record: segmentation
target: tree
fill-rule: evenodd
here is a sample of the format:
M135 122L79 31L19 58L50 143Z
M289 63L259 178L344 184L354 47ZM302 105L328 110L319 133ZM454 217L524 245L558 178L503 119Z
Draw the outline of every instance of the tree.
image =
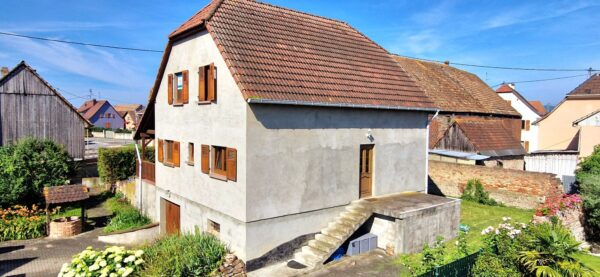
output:
M18 204L26 204L41 203L43 187L61 185L65 184L73 170L72 159L67 152L62 146L50 140L44 140L29 138L18 141L17 144L0 147L0 207L8 206Z
M600 145L597 145L592 154L582 160L576 172L576 177L580 190L580 195L582 196L585 215L587 226L587 231L590 236L596 240L600 238Z

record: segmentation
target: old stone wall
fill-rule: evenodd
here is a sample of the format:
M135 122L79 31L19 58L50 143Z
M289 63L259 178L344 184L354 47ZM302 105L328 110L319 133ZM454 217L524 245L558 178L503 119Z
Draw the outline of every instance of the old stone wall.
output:
M560 180L552 174L522 171L502 168L460 164L435 161L429 161L429 193L447 196L453 196L457 197L461 195L469 179L479 179L492 198L507 205L522 208L533 209L545 201L546 197L563 194L563 189Z

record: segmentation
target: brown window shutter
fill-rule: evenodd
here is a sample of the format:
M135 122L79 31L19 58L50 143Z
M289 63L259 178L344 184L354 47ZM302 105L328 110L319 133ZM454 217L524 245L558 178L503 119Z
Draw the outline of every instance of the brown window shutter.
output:
M180 165L180 143L177 141L173 141L173 147L172 151L173 155L173 162L172 160L173 166L179 167Z
M526 131L529 131L530 129L530 120L526 120Z
M526 152L529 152L529 141L525 141L524 143L524 147Z
M168 104L171 105L173 104L173 74L168 74Z
M216 68L212 62L209 66L208 74L207 78L208 96L207 100L210 101L214 101L216 98L216 75L215 77L216 72Z
M163 140L159 139L158 140L158 160L159 162L163 162Z
M227 179L229 180L236 181L237 179L237 153L236 149L231 148L227 148L226 151L226 163Z
M207 145L201 145L201 171L206 174L209 174L210 172L209 161L210 163L210 147Z
M189 72L188 70L184 70L182 73L183 85L183 89L182 93L183 103L185 104L189 103Z
M205 101L207 100L206 75L206 66L204 66L199 68L199 73L198 71L199 77L199 86L198 97L198 101Z

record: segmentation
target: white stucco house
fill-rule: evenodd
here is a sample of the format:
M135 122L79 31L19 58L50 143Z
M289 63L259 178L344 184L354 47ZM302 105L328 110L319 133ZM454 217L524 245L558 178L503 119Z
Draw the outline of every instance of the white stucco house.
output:
M516 110L522 115L521 124L521 142L527 153L536 152L539 148L539 137L538 126L531 124L547 114L543 104L539 101L529 101L522 96L515 88L514 84L503 84L496 90L497 94L505 100Z
M159 222L163 233L189 232L198 229L218 235L241 259L262 264L271 257L288 255L290 250L295 250L321 230L320 239L329 239L329 248L316 251L314 244L303 247L314 260L325 259L369 218L379 224L372 216L376 209L361 202L351 205L361 198L388 196L403 192L422 192L414 196L402 195L416 201L401 201L401 206L427 202L439 210L442 205L449 205L449 214L434 212L421 217L451 223L437 224L402 242L418 248L441 233L451 237L458 224L459 202L425 194L427 186L427 150L429 117L438 110L388 52L346 23L247 0L212 1L170 35L147 108L136 134L144 147L151 138L156 142L156 164L144 162L140 198L142 210ZM343 233L333 222L341 214L355 223L343 226ZM399 251L404 250L391 239L387 243ZM388 215L389 228L393 228L396 217Z

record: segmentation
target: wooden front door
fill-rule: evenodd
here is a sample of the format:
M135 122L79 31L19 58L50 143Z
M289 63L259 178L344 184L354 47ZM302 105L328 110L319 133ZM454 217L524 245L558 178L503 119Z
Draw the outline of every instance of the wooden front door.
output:
M373 160L373 151L374 145L360 145L360 187L359 189L360 193L359 197L361 198L368 197L372 195L372 182Z
M165 206L165 215L166 223L165 230L167 234L175 234L179 233L180 229L180 206L166 200L164 200Z

